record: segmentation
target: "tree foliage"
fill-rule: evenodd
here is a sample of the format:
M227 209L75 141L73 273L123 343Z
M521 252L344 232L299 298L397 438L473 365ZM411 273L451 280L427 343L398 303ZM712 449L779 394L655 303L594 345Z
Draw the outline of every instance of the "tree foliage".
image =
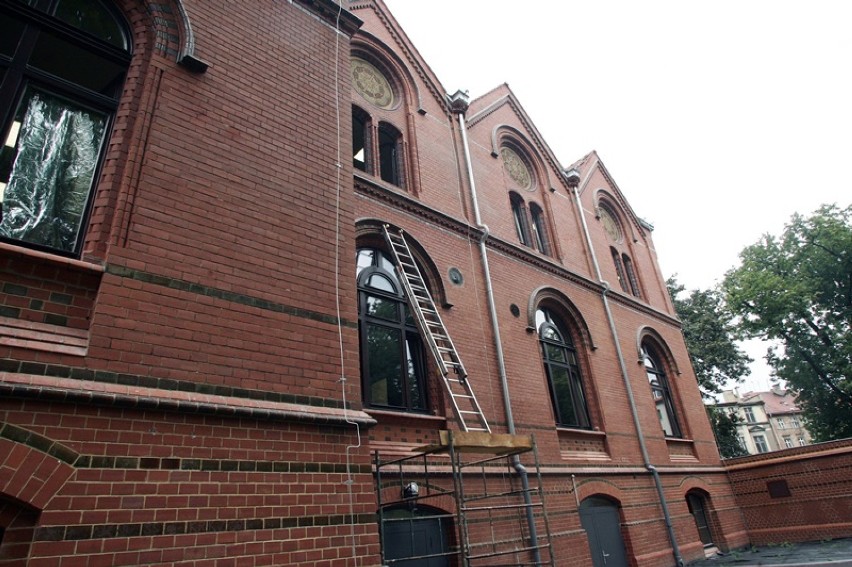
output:
M723 284L728 306L740 319L739 326L747 335L777 341L783 348L771 348L766 357L777 377L786 381L789 388L796 393L812 434L818 440L852 437L852 264L852 207L841 208L836 205L824 205L809 217L794 215L780 237L765 235L755 244L744 249L740 255L741 265L726 274Z
M730 458L749 455L748 451L741 442L737 433L737 425L740 421L735 414L730 414L723 409L715 406L707 406L707 412L710 423L715 435L720 455L723 458Z
M666 283L674 304L676 312L682 323L682 331L694 370L703 395L707 396L721 391L726 382L738 382L749 373L749 364L752 360L739 348L737 341L739 334L732 315L727 308L719 290L693 290L687 293L684 286L678 283L675 277L670 277Z

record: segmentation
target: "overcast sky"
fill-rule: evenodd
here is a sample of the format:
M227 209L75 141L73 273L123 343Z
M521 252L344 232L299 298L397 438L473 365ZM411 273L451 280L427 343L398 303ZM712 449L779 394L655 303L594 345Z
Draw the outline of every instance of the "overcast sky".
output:
M535 1L523 3L506 0L384 0L447 91L468 90L473 99L506 81L564 167L595 149L638 215L655 226L653 237L664 276L675 275L688 289L713 287L738 261L738 253L766 233L779 234L793 213L809 214L824 203L851 204L849 169L852 154L852 0L720 0L710 1L652 0ZM762 348L749 349L751 356L761 356Z

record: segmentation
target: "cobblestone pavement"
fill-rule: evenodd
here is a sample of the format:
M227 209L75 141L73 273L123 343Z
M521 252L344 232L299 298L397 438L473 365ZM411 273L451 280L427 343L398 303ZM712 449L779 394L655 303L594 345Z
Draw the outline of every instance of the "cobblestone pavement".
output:
M759 547L755 547L732 551L714 558L688 563L689 567L737 566L741 567L758 566L768 567L773 566L809 566L852 567L852 537L843 539L798 543L770 545Z

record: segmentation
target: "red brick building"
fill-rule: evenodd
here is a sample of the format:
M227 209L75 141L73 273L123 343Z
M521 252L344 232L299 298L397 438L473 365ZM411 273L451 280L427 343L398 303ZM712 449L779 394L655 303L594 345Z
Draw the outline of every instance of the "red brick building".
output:
M360 565L550 564L667 566L747 543L745 528L717 452L674 311L657 263L650 226L637 215L594 151L569 167L561 164L506 84L469 102L461 92L450 96L380 0L337 5L327 0L241 2L182 0L92 0L75 2L10 0L0 5L0 191L3 195L0 249L0 565ZM440 332L424 331L429 310L407 291L384 230L399 238L441 318ZM431 353L430 338L446 333L453 341ZM440 356L448 350L451 369L445 387ZM474 405L458 391L475 391Z

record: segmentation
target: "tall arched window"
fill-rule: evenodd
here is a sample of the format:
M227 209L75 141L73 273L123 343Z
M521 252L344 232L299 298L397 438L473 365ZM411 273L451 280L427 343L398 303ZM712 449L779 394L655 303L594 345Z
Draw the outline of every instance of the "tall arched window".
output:
M630 292L627 279L625 275L621 257L617 249L611 246L610 251L616 271L617 278L619 282L621 289L626 292Z
M578 428L590 428L590 423L586 399L576 352L570 334L562 321L553 312L546 308L539 308L536 313L536 321L544 366L546 372L557 425Z
M529 208L532 222L531 223L532 234L535 247L542 253L546 255L551 254L546 225L543 211L536 203L531 203Z
M0 4L0 169L0 203L2 207L0 239L65 255L79 255L95 183L130 60L130 41L126 23L108 4L98 0L6 0Z
M402 133L406 119L405 89L400 88L399 76L391 71L392 67L371 54L361 52L353 55L350 62L353 91L357 94L358 106L353 105L352 123L353 145L353 165L355 169L376 176L385 182L403 189L417 184L406 182L405 143Z
M642 351L644 365L652 392L652 394L662 429L667 437L682 437L676 414L673 397L665 370L657 353L649 344L643 342Z
M363 110L353 105L352 110L352 134L353 156L353 168L372 174L372 166L371 127L369 115Z
M529 229L528 225L526 207L523 199L516 192L510 192L510 202L516 233L521 244L527 246L531 246L531 238L529 234Z
M379 152L379 160L380 176L382 180L400 187L404 187L402 152L402 134L394 127L387 123L381 123L378 130Z
M627 283L629 283L630 291L634 296L641 298L641 293L638 281L632 260L627 254L622 254L622 256L624 267L626 273Z
M425 381L424 352L419 333L408 307L402 286L398 279L391 259L385 252L374 248L360 248L357 253L357 281L359 296L359 324L363 389L365 403L370 406L412 411L425 411L428 405Z

